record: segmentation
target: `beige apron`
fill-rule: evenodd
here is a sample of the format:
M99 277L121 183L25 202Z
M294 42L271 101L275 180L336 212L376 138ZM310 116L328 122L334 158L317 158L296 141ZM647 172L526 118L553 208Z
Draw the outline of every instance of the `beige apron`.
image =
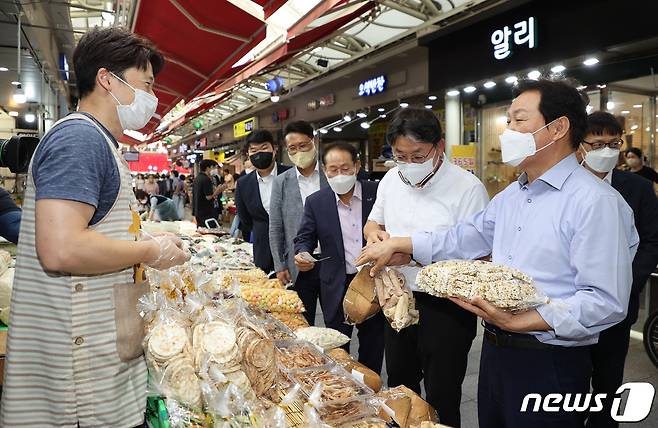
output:
M45 272L37 257L35 239L35 186L30 165L25 197L11 307L8 346L0 420L0 427L83 427L133 427L142 424L146 401L147 370L141 350L142 326L135 307L138 297L146 291L145 284L134 285L133 268L102 275L75 276ZM129 168L111 139L92 119L80 114L73 114L60 121L83 119L97 127L111 148L121 179L120 189L114 205L105 217L91 228L114 240L135 240L131 205L134 201Z

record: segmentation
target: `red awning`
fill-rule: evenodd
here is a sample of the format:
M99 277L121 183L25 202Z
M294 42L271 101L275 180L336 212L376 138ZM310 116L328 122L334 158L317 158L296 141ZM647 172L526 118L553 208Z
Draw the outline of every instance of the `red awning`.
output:
M225 74L231 72L231 66L265 38L265 23L225 0L204 1L200 0L143 0L138 3L133 31L153 41L162 51L166 59L166 65L156 79L155 92L159 99L158 114L164 115L182 99L188 99L198 94L209 82L214 82ZM143 131L150 133L156 128L157 122L152 120Z
M149 153L143 152L139 154L139 161L129 161L130 170L134 172L149 173L151 172L156 173L162 173L162 171L171 171L172 164L169 160L167 154L157 153ZM187 175L189 173L189 169L176 166L176 170Z

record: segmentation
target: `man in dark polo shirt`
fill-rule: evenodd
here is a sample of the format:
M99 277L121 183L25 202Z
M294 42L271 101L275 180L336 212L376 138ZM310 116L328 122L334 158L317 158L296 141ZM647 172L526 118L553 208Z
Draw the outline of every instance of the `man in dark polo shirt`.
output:
M200 162L200 173L196 178L193 185L193 214L196 220L198 227L206 227L206 220L213 219L218 220L215 214L214 203L215 199L226 189L226 185L214 186L210 171L218 167L217 161L205 159Z

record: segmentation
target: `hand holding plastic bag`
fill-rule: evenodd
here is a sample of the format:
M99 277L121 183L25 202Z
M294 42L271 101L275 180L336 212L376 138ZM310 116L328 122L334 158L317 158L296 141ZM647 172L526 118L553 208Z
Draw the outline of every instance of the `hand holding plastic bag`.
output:
M159 234L155 236L143 233L143 240L151 240L158 244L159 250L158 257L154 260L146 263L146 265L158 270L164 270L185 263L191 258L191 254L187 251L183 249L183 243L181 239L172 234Z

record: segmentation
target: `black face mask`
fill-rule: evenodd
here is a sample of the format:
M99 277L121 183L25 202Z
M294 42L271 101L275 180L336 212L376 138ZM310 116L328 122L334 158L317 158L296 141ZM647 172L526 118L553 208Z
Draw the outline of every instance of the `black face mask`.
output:
M258 169L265 169L272 165L273 157L273 152L259 152L250 156L249 158L254 167Z

